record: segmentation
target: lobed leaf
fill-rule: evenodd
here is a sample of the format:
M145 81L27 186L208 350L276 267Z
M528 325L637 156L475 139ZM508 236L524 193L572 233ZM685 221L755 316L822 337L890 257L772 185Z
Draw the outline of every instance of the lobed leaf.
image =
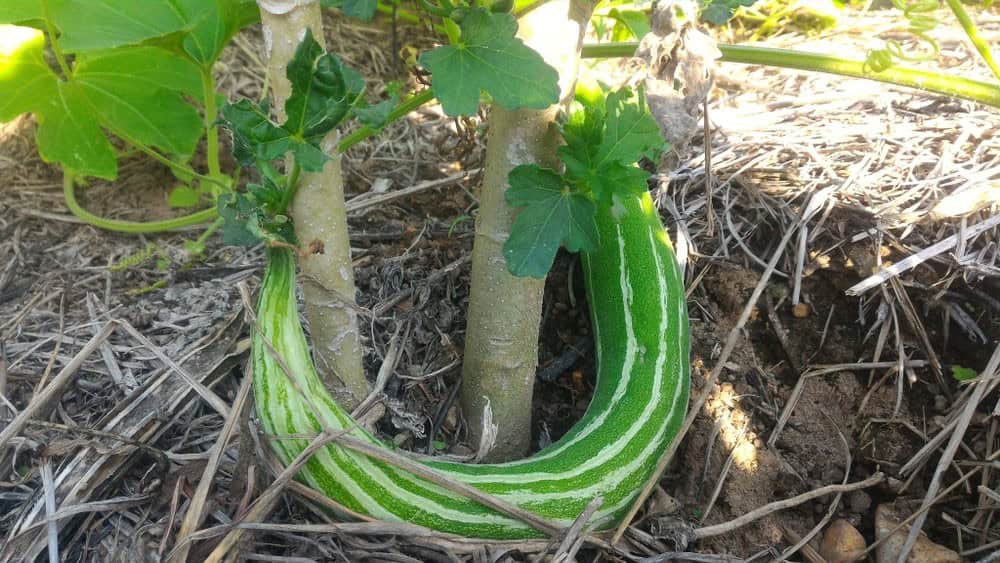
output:
M593 202L586 197L564 185L558 173L532 165L520 165L509 174L510 187L505 195L509 204L516 207L523 207L515 219L510 236L504 245L504 254L510 273L520 276L544 277L551 267L560 245L564 245L571 251L592 250L596 247L599 237L594 216L595 210Z
M664 144L658 124L651 114L647 105L642 91L634 92L625 88L607 94L605 130L596 158L598 165L611 161L630 164L639 161L647 152L662 150Z
M517 23L514 17L507 13L494 13L485 8L470 8L460 24L461 36L459 43L439 47L420 55L419 62L432 73L432 88L447 115L472 115L478 110L481 92L487 92L497 104L508 109L528 108L541 110L559 101L558 72L543 60L541 56L516 37Z
M364 82L356 72L343 66L338 57L332 53L325 53L313 36L311 30L307 29L306 34L288 65L286 74L292 86L292 92L285 104L287 119L284 127L290 134L317 142L342 120L363 91Z

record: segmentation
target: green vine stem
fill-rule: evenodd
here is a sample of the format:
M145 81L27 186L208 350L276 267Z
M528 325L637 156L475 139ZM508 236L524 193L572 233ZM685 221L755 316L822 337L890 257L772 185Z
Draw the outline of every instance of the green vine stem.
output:
M215 95L215 83L212 73L212 64L201 67L201 80L203 88L204 106L204 122L206 130L206 158L210 176L214 178L222 177L219 154L219 134L217 122L217 109Z
M721 61L748 64L753 64L829 73L838 75L862 78L970 100L1000 108L1000 85L952 75L904 67L894 66L881 72L875 72L867 68L864 61L848 59L816 53L774 48L720 44L718 47L722 53ZM638 44L634 42L587 44L583 49L583 57L588 58L632 57Z
M980 35L977 27L962 4L960 0L945 0L968 37L970 41L976 49L995 77L1000 81L1000 67L994 58L991 50L988 41Z
M435 95L432 90L428 88L416 94L412 94L405 99L392 110L387 118L386 125L395 121L433 100ZM338 150L342 153L368 138L378 133L381 129L365 126L342 138L338 146Z
M184 228L214 220L218 217L217 209L213 207L189 215L161 221L145 222L124 221L105 218L89 212L80 205L75 196L75 189L71 173L64 170L64 195L67 206L74 215L87 223L106 230L129 233L154 233ZM434 96L432 89L428 89L409 96L393 109L386 123L391 123L433 100ZM216 178L200 175L188 168L169 160L150 148L140 144L130 142L133 146L169 167L182 171L202 180L226 186ZM342 139L338 146L341 153L379 132L381 130L365 126Z
M170 231L202 224L217 218L218 214L217 209L213 207L184 216L158 221L138 222L110 219L96 215L83 208L76 199L74 177L70 171L64 169L63 180L64 198L67 206L74 215L89 224L105 230L135 234L142 233L152 233Z

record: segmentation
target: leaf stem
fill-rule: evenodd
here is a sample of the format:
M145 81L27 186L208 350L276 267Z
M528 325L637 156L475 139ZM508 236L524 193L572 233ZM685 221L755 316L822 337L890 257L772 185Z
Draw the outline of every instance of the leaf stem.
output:
M182 174L190 176L228 190L231 186L217 177L204 175L197 172L189 166L178 163L162 155L151 147L125 134L119 130L113 129L114 134L118 136L136 148L169 168Z
M48 0L42 0L43 17L46 29L49 36L49 41L56 59L60 68L64 75L65 80L70 80L72 77L72 72L60 47L53 23L50 15L49 4Z
M338 145L338 150L342 153L366 139L378 133L387 125L406 115L434 99L434 94L432 89L428 88L418 93L411 95L397 105L389 114L385 124L382 128L374 128L365 126L344 137Z
M988 42L980 35L977 27L962 4L960 0L945 0L968 37L970 41L979 53L981 57L988 66L995 77L1000 80L1000 67L994 58Z
M217 123L217 109L215 95L215 85L211 63L201 67L201 78L203 90L204 106L204 122L206 130L206 157L210 176L215 178L222 177L219 155L219 133Z
M276 213L281 214L287 214L287 210L298 188L299 182L299 177L301 172L301 168L298 162L293 162L291 171L288 177L286 186L283 192L281 201Z
M748 64L754 64L828 73L868 79L974 101L1000 108L1000 85L947 74L895 66L877 73L869 68L864 61L848 59L822 54L791 50L751 46L721 44L717 46L722 53L721 61ZM589 58L632 57L637 46L636 42L585 44L582 57Z
M76 199L74 180L72 173L64 169L63 181L64 197L67 206L74 215L87 223L99 228L112 231L128 233L150 233L170 231L200 224L213 220L218 216L217 209L213 207L187 215L165 220L146 222L138 222L118 220L101 217L90 212L83 208Z

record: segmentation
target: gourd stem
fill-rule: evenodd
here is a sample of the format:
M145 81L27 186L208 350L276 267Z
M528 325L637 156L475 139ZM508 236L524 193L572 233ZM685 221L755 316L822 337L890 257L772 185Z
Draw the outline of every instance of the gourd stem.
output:
M989 42L984 38L980 34L977 27L962 4L960 0L945 0L950 8L972 44L976 49L995 77L1000 81L1000 67L997 63L990 48Z
M820 72L867 79L975 101L995 107L1000 107L1000 85L947 74L904 67L894 66L880 72L875 72L862 61L842 58L829 55L791 50L751 46L720 44L718 47L722 54L721 61L737 63L762 65ZM635 41L584 45L582 57L589 58L632 57L638 45Z
M390 113L386 121L386 125L395 121L433 100L434 96L433 90L429 88L408 97L395 107ZM342 153L368 138L380 132L384 128L374 128L365 126L343 138L338 145L338 150Z
M217 218L218 214L216 207L206 209L184 216L158 221L138 222L110 219L96 215L83 208L76 199L73 175L70 171L64 170L63 180L64 198L68 208L74 215L87 223L99 228L106 230L127 233L152 233L170 231L202 224Z

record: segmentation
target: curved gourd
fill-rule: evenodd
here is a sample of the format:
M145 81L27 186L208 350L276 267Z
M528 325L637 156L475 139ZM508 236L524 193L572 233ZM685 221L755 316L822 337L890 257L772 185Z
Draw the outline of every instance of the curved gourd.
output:
M558 441L527 459L495 464L468 464L429 460L420 461L450 478L470 485L558 524L569 525L596 495L603 495L603 503L590 521L602 529L614 526L624 516L680 427L687 408L689 388L689 336L683 284L670 242L648 194L616 199L614 205L597 211L600 249L582 255L597 355L597 380L592 402L582 419ZM323 425L332 430L349 429L352 436L377 445L382 443L357 425L325 390L314 369L298 315L295 292L295 264L290 250L271 248L259 304L259 327L253 339L254 384L257 410L272 447L286 464L291 462L309 443L307 436L319 432ZM542 533L524 523L386 463L332 443L313 455L297 477L353 511L383 520L409 522L437 530L472 537L502 539L539 537ZM293 386L274 353L279 353L295 382Z

